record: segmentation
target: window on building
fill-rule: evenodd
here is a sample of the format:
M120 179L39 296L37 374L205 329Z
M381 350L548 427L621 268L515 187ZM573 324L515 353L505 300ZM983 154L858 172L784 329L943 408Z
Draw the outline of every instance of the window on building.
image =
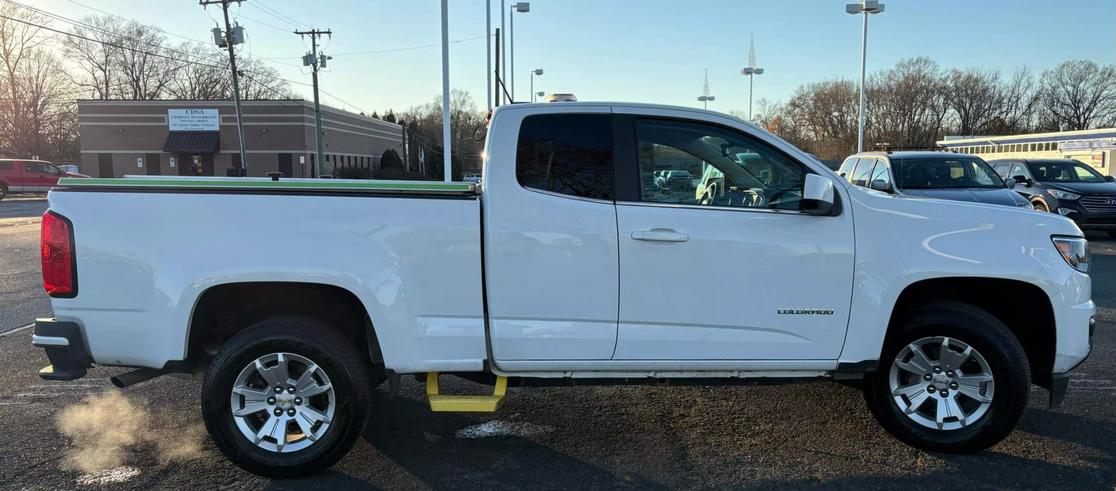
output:
M516 159L516 173L518 182L526 187L580 197L607 200L614 200L614 164L612 144L612 127L611 116L607 114L544 114L525 117L520 128Z

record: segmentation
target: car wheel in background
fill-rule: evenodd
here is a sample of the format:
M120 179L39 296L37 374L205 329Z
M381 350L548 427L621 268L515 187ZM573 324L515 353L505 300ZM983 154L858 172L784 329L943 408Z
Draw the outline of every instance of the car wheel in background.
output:
M7 195L8 190L6 186L0 184L0 200L3 200Z
M1036 211L1045 212L1050 212L1049 208L1045 202L1036 200L1032 203Z
M955 453L967 453L979 451L998 443L1014 429L1026 409L1030 380L1028 363L1022 347L1012 332L997 318L986 311L961 302L937 302L908 313L888 336L878 371L865 380L864 391L871 412L886 430L901 441L924 450Z
M368 361L351 341L320 320L298 317L277 317L259 322L231 338L209 367L203 387L203 415L207 429L218 447L227 457L246 470L261 475L280 478L304 476L327 467L343 457L362 433L368 414L370 381Z

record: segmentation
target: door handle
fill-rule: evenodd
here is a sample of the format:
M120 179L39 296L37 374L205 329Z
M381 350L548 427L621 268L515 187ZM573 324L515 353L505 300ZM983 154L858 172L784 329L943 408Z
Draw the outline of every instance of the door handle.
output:
M677 232L671 229L666 229L656 228L656 229L637 231L631 232L631 238L635 240L661 242L686 242L689 238L687 234Z

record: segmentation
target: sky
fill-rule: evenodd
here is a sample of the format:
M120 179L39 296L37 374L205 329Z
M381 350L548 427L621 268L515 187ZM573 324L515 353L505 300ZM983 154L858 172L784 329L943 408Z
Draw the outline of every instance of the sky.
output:
M514 13L516 99L530 99L530 69L543 68L544 74L535 78L535 91L575 93L580 100L634 101L699 107L704 71L708 68L713 110L727 112L747 109L748 83L738 70L747 65L749 33L755 34L757 64L766 71L755 79L755 99L786 100L799 85L822 80L859 77L861 18L844 13L845 0L704 0L700 1L636 0L531 0L529 13ZM297 92L310 99L310 74L298 59L308 50L308 41L292 33L297 28L331 29L334 35L324 43L323 52L335 57L320 77L324 104L356 111L400 110L435 100L441 91L440 0L247 0L230 8L230 16L246 28L248 41L242 52L271 63ZM1009 74L1022 65L1039 72L1068 59L1086 59L1102 64L1116 64L1116 0L888 0L885 12L869 18L868 73L887 67L906 57L927 56L946 68L982 67ZM106 12L162 28L172 42L189 38L213 44L210 31L221 17L219 5L203 8L194 0L17 0L72 19ZM481 109L486 105L485 0L450 0L450 87L469 91ZM500 0L492 0L493 29L500 25ZM54 28L68 28L64 22L54 21Z

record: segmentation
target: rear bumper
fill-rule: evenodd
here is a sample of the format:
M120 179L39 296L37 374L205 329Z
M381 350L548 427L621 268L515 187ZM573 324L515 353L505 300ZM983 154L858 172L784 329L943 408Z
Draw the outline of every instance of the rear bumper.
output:
M92 363L79 325L73 322L58 321L54 319L36 319L32 341L33 346L44 349L51 365L39 371L40 377L47 380L71 381L85 376Z

